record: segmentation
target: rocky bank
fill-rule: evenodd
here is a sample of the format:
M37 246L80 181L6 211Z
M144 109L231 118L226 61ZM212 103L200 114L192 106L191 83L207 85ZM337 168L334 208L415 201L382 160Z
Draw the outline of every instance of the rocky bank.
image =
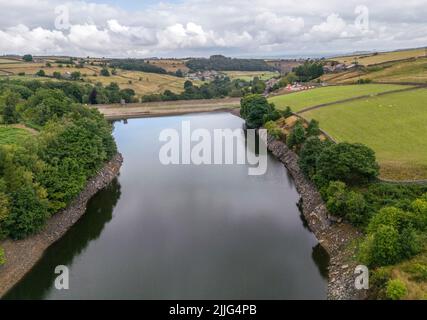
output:
M1 242L0 246L4 248L5 253L6 263L0 267L0 297L2 296L18 282L37 262L42 256L45 250L52 244L61 238L71 226L75 224L86 211L86 207L89 200L99 191L107 186L118 174L123 161L122 155L118 153L95 176L88 181L86 187L72 203L65 209L57 213L50 218L41 232L22 240L13 241L9 239Z
M301 196L300 205L301 210L311 230L315 235L324 249L328 252L330 259L329 270L328 293L328 299L364 299L367 292L358 290L354 286L355 277L354 272L356 265L353 258L355 252L350 243L362 235L355 228L348 224L336 219L329 215L325 205L317 189L313 183L307 179L301 171L298 164L298 156L281 141L277 140L271 136L268 136L268 149L276 158L284 164L292 176L294 180L297 190Z

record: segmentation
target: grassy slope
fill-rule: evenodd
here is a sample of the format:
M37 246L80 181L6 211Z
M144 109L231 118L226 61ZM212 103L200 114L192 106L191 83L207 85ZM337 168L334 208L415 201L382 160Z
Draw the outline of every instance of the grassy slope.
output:
M337 57L332 59L342 63L349 64L353 63L356 57L358 60L359 64L364 65L369 65L381 63L389 61L393 61L423 56L425 55L425 49L411 49L409 50L399 51L379 53L376 55L369 54L365 55L357 55Z
M427 58L420 58L414 61L396 62L392 62L382 66L369 67L367 72L357 71L351 71L338 74L327 74L322 76L322 80L331 83L343 84L348 83L353 83L360 78L368 78L377 82L381 81L384 82L406 82L427 83Z
M18 144L23 141L27 139L31 134L26 130L21 128L17 128L6 126L0 126L0 145L9 144Z
M320 88L283 95L270 98L269 101L274 103L279 109L283 109L287 106L290 106L295 112L307 107L323 104L359 96L370 94L374 94L404 88L406 86L379 84L367 84L363 85L335 86Z
M33 75L41 69L43 69L47 75L51 76L55 71L59 72L63 75L67 72L80 72L84 80L94 84L100 81L103 85L107 85L113 82L118 83L121 88L129 88L134 89L137 95L141 96L145 94L160 93L167 89L177 93L182 92L185 79L163 74L148 73L136 71L126 71L118 70L117 75L106 77L100 76L101 67L88 65L82 68L70 67L58 67L58 64L52 62L52 67L47 68L44 63L31 63L20 62L16 63L10 63L0 64L0 75L8 75L5 71L10 72L16 75L21 72L25 72L25 76L21 76L16 78L25 80L32 79ZM37 78L41 81L48 80L48 78Z
M323 108L306 112L301 115L309 119L314 118L319 121L322 128L339 141L360 142L369 146L375 150L381 166L381 176L385 178L398 179L427 179L427 132L426 128L427 118L427 107L425 103L427 99L427 89L421 89L417 90L364 99L347 103L333 105Z

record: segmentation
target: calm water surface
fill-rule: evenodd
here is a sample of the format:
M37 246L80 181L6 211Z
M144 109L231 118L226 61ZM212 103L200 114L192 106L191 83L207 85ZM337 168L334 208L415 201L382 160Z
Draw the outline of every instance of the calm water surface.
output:
M311 232L307 229L296 204L299 197L292 180L283 165L269 155L267 173L262 176L249 176L247 165L176 165L163 166L159 161L159 150L163 143L157 138L163 128L181 128L181 121L189 119L192 129L199 128L241 128L242 120L227 113L216 113L128 120L127 124L116 121L114 133L120 151L124 157L124 163L119 176L110 186L96 195L89 203L86 215L59 241L50 247L41 260L24 279L9 292L5 298L64 299L326 299L326 270L328 259ZM54 285L56 265L67 265L70 271L70 289L58 291Z

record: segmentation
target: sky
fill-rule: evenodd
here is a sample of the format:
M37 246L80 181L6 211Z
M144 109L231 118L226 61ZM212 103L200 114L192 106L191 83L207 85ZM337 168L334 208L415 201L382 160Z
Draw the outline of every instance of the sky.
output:
M303 1L287 0L165 0L161 1L145 0L140 1L124 0L68 0L0 0L0 55L9 54L58 55L143 58L150 57L205 57L216 54L238 57L319 57L359 51L380 51L427 46L427 0L379 0L373 1L355 0L307 0Z

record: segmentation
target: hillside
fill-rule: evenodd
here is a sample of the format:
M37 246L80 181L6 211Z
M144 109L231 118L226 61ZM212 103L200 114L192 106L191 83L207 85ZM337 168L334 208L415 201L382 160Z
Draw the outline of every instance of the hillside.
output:
M427 52L425 48L419 48L415 49L401 50L396 51L384 52L378 52L366 54L358 55L353 55L334 57L330 59L339 62L339 63L350 64L356 61L361 65L366 66L378 64L386 62L402 60L413 58L423 57L427 56Z
M27 62L2 58L0 61L0 78L7 76L13 79L18 79L27 80L36 78L41 81L55 81L58 79L52 78L56 72L60 74L63 79L68 80L73 72L80 72L81 81L93 84L99 82L105 85L115 82L123 89L126 88L133 89L138 97L148 94L162 93L165 89L177 93L182 92L185 79L167 74L153 73L140 71L116 69L115 75L112 68L108 68L110 76L105 76L101 75L102 65L106 62L93 59L82 66L66 63L69 58L60 59L57 57L47 57L45 58L38 58L33 62ZM42 69L47 77L39 77L35 74ZM63 59L64 63L60 63Z
M427 57L426 50L422 49L413 49L415 50L400 51L381 53L374 55L352 56L337 57L332 59L336 63L340 63L346 66L350 66L357 62L359 66L337 72L328 73L322 76L320 80L328 83L339 84L348 84L355 83L359 81L385 82L398 83L418 83L423 84L427 83Z

